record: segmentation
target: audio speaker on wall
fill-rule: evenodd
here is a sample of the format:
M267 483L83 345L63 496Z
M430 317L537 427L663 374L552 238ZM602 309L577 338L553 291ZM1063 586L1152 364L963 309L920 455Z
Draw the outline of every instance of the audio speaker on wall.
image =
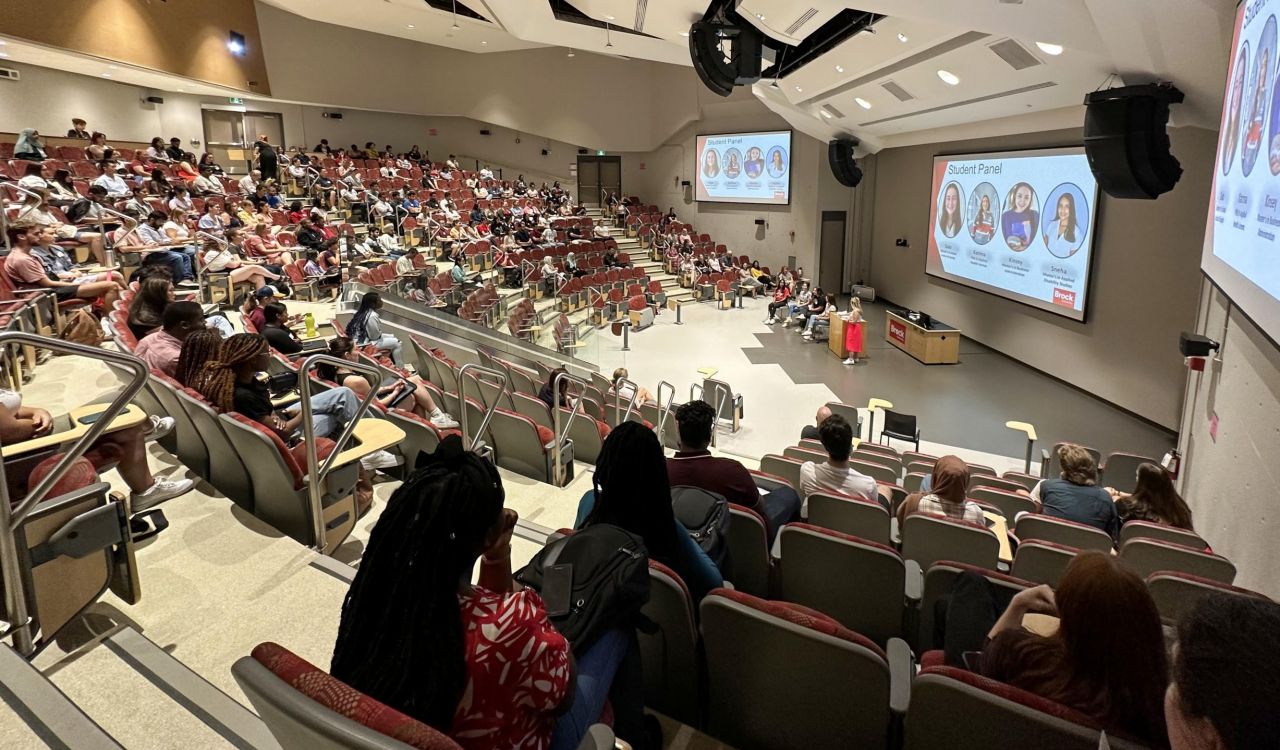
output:
M1172 85L1147 84L1091 92L1085 99L1084 141L1088 163L1101 188L1110 196L1120 198L1154 199L1174 188L1182 174L1182 168L1172 153L1167 129L1170 105L1183 102L1184 94Z
M759 80L762 67L763 35L751 25L737 26L699 21L690 26L689 41L690 57L696 73L707 87L717 95L728 97L735 85L749 85Z
M859 141L854 138L843 138L830 141L828 145L829 164L834 175L841 184L851 188L857 187L863 176L861 169L857 166L854 154Z

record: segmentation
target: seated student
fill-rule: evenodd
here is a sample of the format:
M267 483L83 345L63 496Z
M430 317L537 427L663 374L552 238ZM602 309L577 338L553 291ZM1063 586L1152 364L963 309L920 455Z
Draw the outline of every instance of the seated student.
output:
M309 218L303 217L298 223L299 228L296 234L297 243L305 248L317 249L322 245L326 238L322 232L314 226Z
M371 291L364 294L356 311L346 327L346 335L352 339L356 345L362 346L371 344L381 351L387 352L397 367L403 367L402 344L398 338L392 334L382 332L381 321L377 311L381 309L383 305L380 295L376 292Z
M416 247L410 247L405 252L396 262L396 271L398 275L408 275L417 273L416 260L420 253Z
M257 289L264 287L268 282L279 283L283 277L269 269L266 265L247 262L236 253L235 241L238 237L238 230L233 229L228 231L228 244L224 246L211 240L206 242L202 258L206 272L216 273L227 272L229 281L233 284L250 283Z
M827 417L832 416L832 412L826 405L822 405L817 411L814 424L805 426L802 430L801 439L820 440L819 427Z
M217 359L224 338L219 332L211 328L193 330L183 339L172 377L185 387L200 391L203 379L207 373L206 364Z
M208 330L201 305L191 301L176 301L168 305L164 310L162 319L163 326L142 337L134 351L135 355L142 359L150 368L171 376L175 375L184 342L192 333Z
M1280 734L1280 712L1275 711L1280 699L1280 604L1259 598L1216 593L1201 598L1184 614L1178 626L1177 646L1173 649L1172 679L1164 698L1164 712L1171 750L1242 750L1272 746Z
M721 572L674 515L667 469L662 448L654 431L637 422L626 421L613 430L604 441L593 475L593 488L585 493L580 500L575 525L578 529L601 523L616 525L641 537L651 558L671 568L688 587L695 607L708 592L724 584Z
M560 367L553 370L549 375L547 380L539 390L538 398L550 408L561 407L572 408L575 401L568 393L568 379L560 382L557 396L553 394L553 386L558 375L566 372L566 368Z
M1114 539L1118 537L1120 522L1115 503L1108 492L1097 486L1097 467L1092 455L1082 447L1074 444L1062 444L1058 450L1061 471L1060 478L1041 480L1030 492L1030 498L1040 504L1045 515L1077 522L1097 528L1110 534Z
M966 498L970 472L964 461L952 454L938 459L932 470L928 490L911 494L903 502L897 512L900 526L907 515L918 512L985 525L985 518L981 507Z
M191 479L162 479L154 476L148 467L146 443L148 430L168 431L173 428L173 419L154 417L151 421L129 428L103 434L90 447L85 456L96 468L115 463L121 477L130 490L130 512L137 513L184 494L195 486ZM0 441L6 446L55 433L57 429L57 420L45 409L23 405L22 393L0 388Z
M551 256L544 256L540 269L542 277L543 290L546 296L550 297L555 295L557 291L564 282L566 277L556 267Z
M575 747L604 705L615 671L631 639L621 631L611 632L574 660L569 642L553 628L539 594L521 587L511 575L511 540L517 514L505 508L502 480L492 464L463 449L460 438L449 436L440 445L429 464L396 490L375 526L344 604L330 671L335 678L385 704L454 737L468 750ZM418 676L406 680L405 653L416 653L409 674ZM410 568L435 571L434 575L404 576ZM479 558L478 584L470 584ZM404 600L417 603L412 608L397 608Z
M301 353L305 348L296 334L289 326L290 320L285 304L273 300L262 307L263 325L257 330L277 352L289 356Z
M800 513L807 518L807 501L809 496L817 492L833 492L869 501L878 502L889 511L890 503L879 495L877 481L850 468L848 463L853 447L853 428L843 416L833 414L825 419L818 427L819 437L829 457L828 461L819 464L808 460L800 468L800 494L805 499Z
M48 190L40 188L25 197L13 222L17 225L32 224L53 228L56 242L73 242L79 247L86 247L98 262L104 265L105 258L102 234L94 227L65 223L50 211L51 203ZM84 221L83 214L78 219Z
M163 211L151 211L143 222L137 226L137 230L131 237L131 242L127 247L121 248L118 242L128 230L123 227L117 231L117 249L143 253L143 264L163 264L170 269L172 278L175 284L182 284L195 279L194 267L192 257L185 250L186 245L180 241L171 240L163 231L163 227L168 218Z
M342 282L341 267L333 266L326 270L319 262L319 254L314 250L307 250L305 254L306 261L303 267L303 273L306 278L316 280L319 289L328 289L332 291L336 300L337 291Z
M127 321L128 329L140 340L161 327L165 309L176 299L170 278L162 274L147 275L139 284L138 292L130 303Z
M1111 487L1104 488L1114 498L1121 525L1130 521L1144 521L1186 530L1193 531L1191 510L1178 493L1168 473L1157 464L1143 463L1138 466L1135 490L1130 494L1119 493Z
M821 287L816 287L808 305L799 310L799 314L795 319L797 325L803 330L807 328L809 320L814 316L819 315L825 312L827 307L827 297Z
M386 407L399 406L429 420L438 429L450 429L458 427L459 423L448 414L440 410L418 376L408 377L412 389L396 377L378 385L378 401ZM361 401L370 392L371 386L365 375L327 363L320 363L316 370L320 377L351 389ZM347 361L358 362L358 356L350 338L337 337L329 341L328 354Z
M774 325L777 321L777 311L786 308L791 295L791 289L785 284L779 284L774 292L773 301L768 304L768 314L764 322L769 325Z
M460 263L455 263L450 272L451 281L465 292L475 289L478 285L475 280L467 275L466 268Z
M59 279L33 253L35 248L55 245L54 229L47 227L32 225L20 227L9 227L8 232L11 250L4 263L4 271L17 289L50 289L58 300L83 299L99 302L104 310L109 310L121 291L121 285L115 280L82 282L77 280L65 281Z
M730 458L712 456L708 449L716 413L713 406L701 400L684 403L676 411L680 449L666 462L671 486L689 485L722 495L730 502L756 510L764 516L768 524L771 540L784 524L800 519L801 499L791 487L781 487L761 496L748 470L739 462Z
M285 265L293 264L294 258L290 252L282 249L276 240L270 235L270 224L256 224L251 234L239 235L242 252L250 259L262 259L266 261L268 269L277 274ZM280 268L272 268L273 265Z
M1149 747L1167 747L1163 707L1167 676L1166 651L1159 612L1142 579L1112 555L1097 551L1082 551L1071 561L1055 591L1045 584L1014 594L1001 614L991 586L980 576L967 572L956 582L946 613L945 635L948 664L967 651L981 651L978 667L983 675L1072 708L1094 719L1110 734L1129 738ZM1041 636L1023 628L1022 619L1028 613L1055 614L1060 624L1054 636Z
M381 234L377 238L376 242L380 252L393 258L398 258L405 252L394 232L394 228L390 223L383 227Z
M652 393L640 386L633 387L623 382L629 375L627 368L616 368L612 376L610 393L615 394L624 402L629 402L633 395L635 395L637 405L647 403L656 403Z
M430 286L430 279L424 275L420 275L413 278L412 283L406 298L410 301L432 307L443 307L446 303L437 296Z
M829 329L830 317L837 313L836 295L826 295L823 311L810 316L802 333L802 338L809 340L825 335L824 329Z

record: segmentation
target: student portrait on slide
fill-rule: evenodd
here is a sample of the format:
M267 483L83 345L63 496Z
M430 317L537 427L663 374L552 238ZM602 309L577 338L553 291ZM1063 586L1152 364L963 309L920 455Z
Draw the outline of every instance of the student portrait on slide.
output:
M993 207L999 203L999 194L995 186L988 182L984 182L975 187L968 201L969 231L971 238L977 245L987 245L995 235L995 220Z
M1048 196L1042 232L1043 242L1051 254L1058 258L1065 259L1071 257L1082 247L1088 232L1089 210L1083 191L1074 184L1065 183L1055 188Z
M1242 172L1245 177L1250 175L1254 166L1264 138L1266 117L1268 113L1268 98L1276 57L1277 23L1274 15L1268 18L1259 41L1254 63L1249 79L1249 85L1246 92L1249 97L1247 118L1244 123L1245 131L1241 153Z
M785 153L781 147L775 146L769 151L768 160L768 171L771 177L778 178L782 177L786 173Z
M704 155L702 173L705 178L710 179L718 177L721 172L719 154L714 148L707 148Z
M1222 133L1223 143L1221 150L1221 168L1224 176L1229 174L1234 161L1240 133L1240 120L1249 59L1249 43L1245 40L1236 59L1231 88L1231 97L1228 113L1227 124Z
M1028 248L1039 224L1038 202L1033 188L1026 182L1017 182L1009 192L1006 201L1006 207L1001 220L1002 229L1006 243L1012 251L1021 252Z
M959 183L954 181L947 184L943 191L938 216L938 227L944 236L952 238L958 235L964 224L962 209L963 199Z
M725 164L724 173L725 177L732 180L738 178L741 172L741 156L739 151L735 148L730 148L725 153Z
M748 178L756 178L760 177L764 170L764 164L763 155L761 149L753 146L748 150L744 167L746 174Z

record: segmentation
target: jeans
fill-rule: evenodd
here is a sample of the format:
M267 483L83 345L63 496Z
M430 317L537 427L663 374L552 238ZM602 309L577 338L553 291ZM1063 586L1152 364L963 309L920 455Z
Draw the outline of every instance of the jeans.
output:
M355 415L358 408L359 402L352 390L345 387L337 387L310 397L313 419L313 428L315 437L335 437ZM291 415L301 410L301 405L295 405L287 410Z
M787 523L800 520L801 509L802 505L800 496L795 490L787 486L783 486L775 489L760 498L760 504L757 509L765 518L769 535L769 544L771 548L780 528Z
M574 750L582 740L590 726L598 720L609 696L616 672L634 643L634 634L623 630L613 630L601 637L583 654L576 659L577 673L573 699L570 709L557 719L552 737L551 750Z
M810 317L806 324L805 331L809 332L812 336L816 331L820 324L826 324L829 322L827 318L823 316L819 316L815 315Z
M171 276L174 283L194 278L190 256L184 253L171 250L157 250L147 254L143 262L146 265L162 264L168 266L171 272Z
M379 339L370 341L377 349L387 351L394 364L399 367L403 367L402 344L396 336L389 334L383 334Z

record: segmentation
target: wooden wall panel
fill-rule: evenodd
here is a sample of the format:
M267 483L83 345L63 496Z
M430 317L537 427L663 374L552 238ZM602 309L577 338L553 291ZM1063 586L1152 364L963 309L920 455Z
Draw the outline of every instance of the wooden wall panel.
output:
M113 61L118 61L261 95L270 95L254 0L39 0L0 0L0 33ZM241 58L231 54L226 45L232 30L245 36L247 51Z

